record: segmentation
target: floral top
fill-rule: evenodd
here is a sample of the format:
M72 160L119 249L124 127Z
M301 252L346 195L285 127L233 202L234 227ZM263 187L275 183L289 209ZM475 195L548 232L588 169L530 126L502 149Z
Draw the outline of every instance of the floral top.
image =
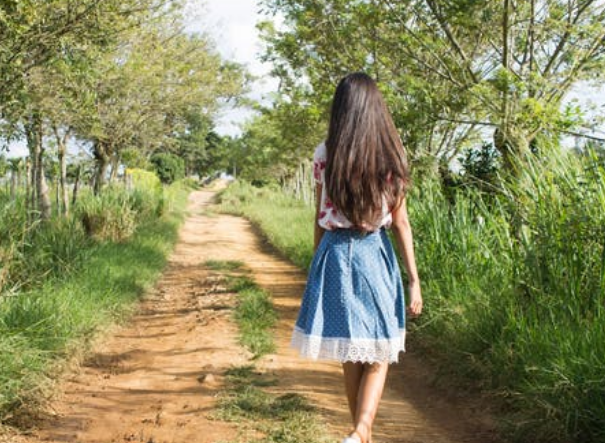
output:
M318 222L319 226L327 230L332 230L340 228L351 228L353 225L333 204L327 196L326 187L324 186L325 180L325 173L327 153L325 143L322 143L316 148L313 159L313 170L314 178L316 183L322 185L321 198L318 217ZM383 203L383 212L381 221L377 227L390 227L392 221L392 217L385 200Z

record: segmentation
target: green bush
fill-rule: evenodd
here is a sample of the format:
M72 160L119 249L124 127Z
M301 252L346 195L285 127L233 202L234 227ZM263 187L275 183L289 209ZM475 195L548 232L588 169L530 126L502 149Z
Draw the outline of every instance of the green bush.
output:
M170 184L184 177L185 173L185 167L184 160L176 155L165 153L160 153L152 155L150 161L154 166L156 172L162 183L166 184Z
M108 187L98 196L91 194L86 194L81 197L76 209L76 213L81 221L87 235L95 240L102 241L110 240L119 242L128 239L134 232L136 225L136 211L133 206L143 200L134 198L130 193L123 189L119 188Z

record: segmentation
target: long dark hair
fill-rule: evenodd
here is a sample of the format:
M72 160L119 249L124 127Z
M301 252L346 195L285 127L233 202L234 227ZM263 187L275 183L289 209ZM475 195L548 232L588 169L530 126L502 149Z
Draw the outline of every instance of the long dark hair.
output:
M405 152L398 133L382 96L373 79L364 73L353 73L343 78L337 86L332 104L330 123L326 145L327 152L326 175L326 191L333 204L358 229L368 230L367 226L375 226L380 220L384 198L390 210L397 206L410 184L409 170Z

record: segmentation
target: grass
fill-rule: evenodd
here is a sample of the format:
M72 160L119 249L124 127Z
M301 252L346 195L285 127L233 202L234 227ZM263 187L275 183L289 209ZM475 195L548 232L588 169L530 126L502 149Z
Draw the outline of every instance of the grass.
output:
M257 359L267 354L275 351L275 343L272 330L277 319L272 303L270 294L259 287L248 275L233 275L235 271L246 272L243 261L229 261L207 260L204 265L209 269L226 273L225 278L229 291L238 293L238 300L234 316L240 331L239 341L241 345L245 347L253 354L253 358Z
M294 393L275 395L262 388L277 386L277 380L256 371L254 364L232 368L226 372L226 387L220 396L217 410L212 417L218 420L238 423L242 434L237 442L253 443L257 442L282 443L321 443L326 442L324 426L320 423L317 412L304 396ZM228 290L238 293L238 301L234 315L240 331L240 344L251 351L255 360L276 350L272 330L276 321L276 315L271 302L270 294L260 288L246 273L244 263L237 261L222 261L210 260L205 263L207 268L224 273Z
M536 441L598 443L605 441L605 174L605 168L596 159L554 154L544 161L529 161L515 180L505 184L499 194L486 196L473 189L459 190L452 201L444 196L438 183L428 182L418 184L408 198L410 216L414 229L417 256L425 301L425 312L411 327L411 340L438 359L443 369L445 383L455 382L490 392L503 401L502 432L520 442ZM308 268L312 252L313 209L285 195L277 188L258 189L240 181L230 187L219 198L223 211L245 215L258 225L273 244L302 268Z
M283 194L276 188L255 188L242 182L236 182L229 186L228 191L219 195L219 209L224 212L239 215L243 215L256 224L267 237L267 239L299 267L307 270L312 258L312 247L309 247L309 240L313 235L313 213L306 205Z
M268 378L263 374L256 372L253 365L231 368L226 374L226 388L220 397L217 411L214 416L215 419L237 423L247 431L252 430L259 437L251 439L237 440L249 443L263 442L278 443L322 443L327 442L325 426L319 420L317 411L304 396L294 393L289 393L278 395L267 392L261 388L275 385L276 381Z
M276 315L271 300L270 295L245 278L240 278L233 282L232 288L238 292L239 299L235 312L235 318L240 330L240 342L253 353L255 359L264 355L275 351L275 344L272 331L276 321Z
M216 271L235 271L242 270L244 266L244 263L240 261L229 261L211 260L207 260L204 265L208 269Z
M178 228L183 218L188 190L182 186L170 190L174 211L142 220L129 238L116 241L93 241L84 235L81 225L74 221L55 221L36 234L46 239L49 246L40 250L27 248L23 259L51 264L39 281L28 281L27 288L9 292L0 298L0 421L7 421L22 413L35 411L52 393L53 382L68 359L83 353L97 334L115 322L126 319L134 304L155 281L166 263L166 259L177 239Z

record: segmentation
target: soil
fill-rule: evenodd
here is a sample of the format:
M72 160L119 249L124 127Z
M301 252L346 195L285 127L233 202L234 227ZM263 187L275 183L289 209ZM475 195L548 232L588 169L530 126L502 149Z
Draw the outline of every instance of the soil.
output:
M316 405L334 441L339 441L351 428L339 364L301 360L289 347L290 335L305 284L305 274L274 251L247 220L235 216L216 215L209 211L215 191L203 190L190 194L189 215L180 232L180 239L159 282L145 298L128 324L110 334L92 350L89 357L63 381L46 417L38 420L28 435L15 436L12 440L19 443L61 442L100 443L142 442L147 443L205 443L235 440L246 441L245 435L240 435L236 424L211 419L218 395L223 385L223 373L231 367L249 364L251 355L237 343L237 330L232 320L234 296L221 289L219 272L208 270L206 260L236 260L246 263L257 283L272 293L279 320L275 332L278 351L256 362L256 367L273 375L280 382L271 390L305 394ZM496 441L495 428L482 401L446 393L434 384L434 373L412 349L404 354L399 364L392 366L374 430L374 442L379 443L487 443Z

